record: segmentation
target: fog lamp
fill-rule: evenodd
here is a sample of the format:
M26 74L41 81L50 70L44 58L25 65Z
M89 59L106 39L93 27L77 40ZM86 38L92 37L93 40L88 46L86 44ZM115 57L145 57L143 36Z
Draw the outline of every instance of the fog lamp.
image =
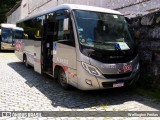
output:
M85 80L87 84L92 86L92 81L87 79Z

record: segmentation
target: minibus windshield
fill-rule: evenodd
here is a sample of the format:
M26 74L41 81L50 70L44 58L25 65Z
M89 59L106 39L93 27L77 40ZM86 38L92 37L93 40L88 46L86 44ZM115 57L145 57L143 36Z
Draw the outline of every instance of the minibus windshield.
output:
M115 49L124 50L128 50L134 47L134 42L129 31L128 26L125 20L124 16L120 15L111 14L105 13L96 12L80 10L74 10L74 12L77 29L78 34L79 42L82 46L103 50L117 50Z

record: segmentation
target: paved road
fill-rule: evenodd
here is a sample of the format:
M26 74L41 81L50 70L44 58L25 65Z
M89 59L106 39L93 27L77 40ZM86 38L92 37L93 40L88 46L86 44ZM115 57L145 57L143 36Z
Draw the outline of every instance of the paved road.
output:
M57 81L48 76L38 74L38 73L34 72L33 68L27 69L24 64L19 61L13 53L0 53L0 111L149 111L160 110L160 105L155 103L151 100L138 95L134 91L130 91L126 89L114 89L110 90L90 91L81 91L74 88L73 87L70 91L66 91L61 89ZM37 120L42 119L54 119L52 118L33 118ZM124 118L110 118L108 119L124 119ZM138 119L140 118L135 117L131 119ZM66 118L56 118L59 119L68 119ZM10 117L5 119L11 119ZM106 119L105 117L100 119ZM126 120L131 118L125 118ZM146 118L148 119L153 119L153 118ZM87 119L92 119L91 117ZM0 118L3 119L5 118ZM81 118L76 118L79 119ZM159 118L154 118L155 119Z

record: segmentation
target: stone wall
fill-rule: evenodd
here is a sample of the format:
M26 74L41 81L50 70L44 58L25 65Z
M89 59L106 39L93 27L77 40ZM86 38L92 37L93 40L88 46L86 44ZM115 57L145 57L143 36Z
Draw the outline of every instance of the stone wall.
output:
M131 26L135 31L135 37L138 41L139 51L141 63L141 74L140 83L143 84L145 83L145 86L156 88L159 88L160 90L160 11L153 13L143 16L141 16L134 18L131 19Z

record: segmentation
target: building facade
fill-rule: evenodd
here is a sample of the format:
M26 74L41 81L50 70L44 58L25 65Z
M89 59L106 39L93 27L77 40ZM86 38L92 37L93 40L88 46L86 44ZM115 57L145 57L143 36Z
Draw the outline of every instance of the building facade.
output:
M159 0L35 0L22 0L19 5L18 7L14 7L7 15L7 23L11 23L15 24L18 20L22 19L28 16L31 16L35 14L48 9L52 7L54 7L61 4L78 4L95 6L107 8L113 9L117 10L130 17L134 17L141 14L147 14L147 13L155 11L159 9L160 4Z

